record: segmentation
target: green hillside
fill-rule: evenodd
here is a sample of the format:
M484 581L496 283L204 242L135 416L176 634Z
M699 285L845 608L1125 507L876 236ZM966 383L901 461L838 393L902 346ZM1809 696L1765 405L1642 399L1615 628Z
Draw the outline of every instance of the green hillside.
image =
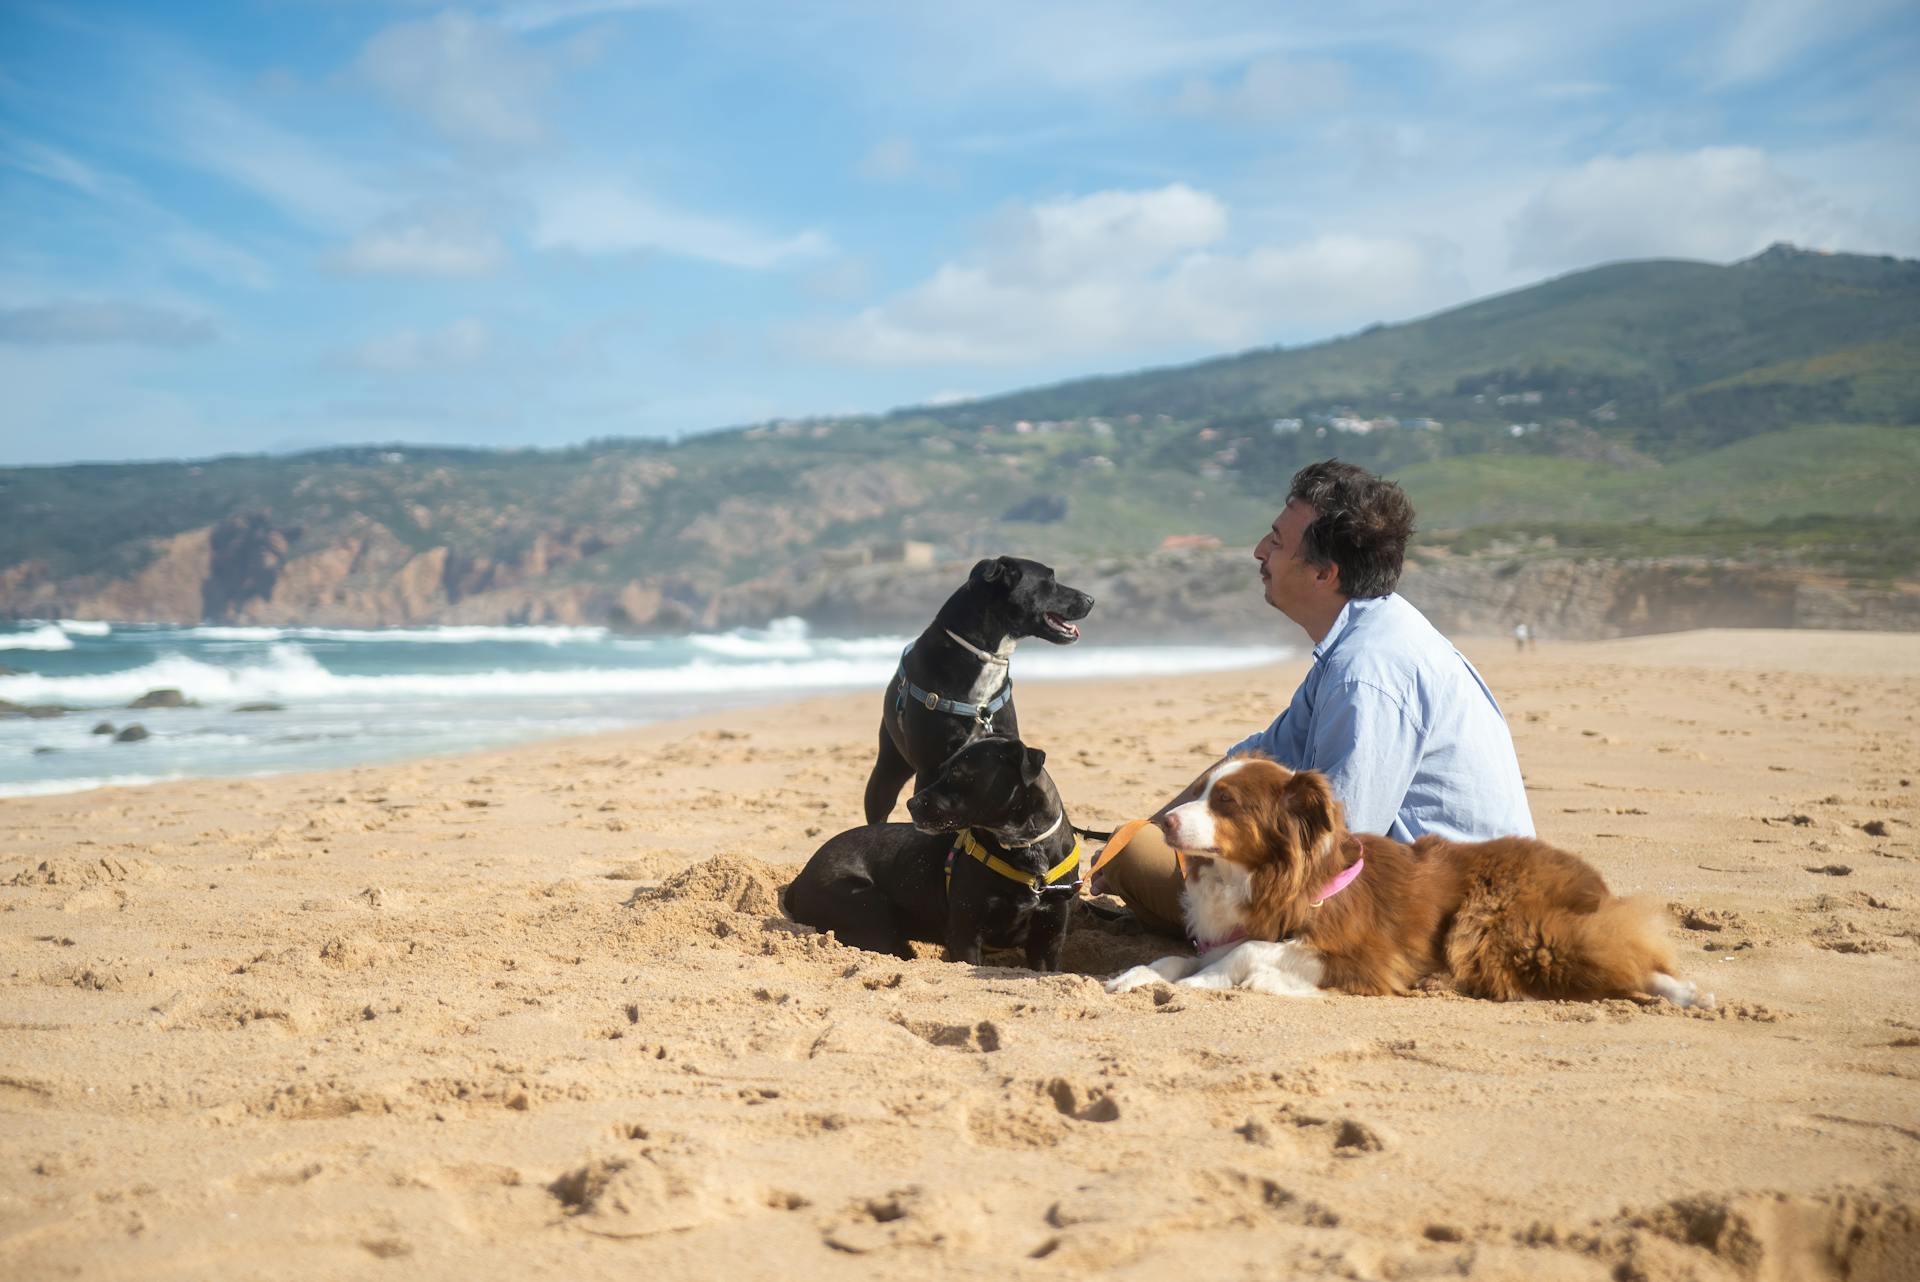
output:
M1334 454L1397 477L1414 497L1426 546L1521 548L1531 555L1712 556L1826 565L1877 578L1915 575L1920 479L1920 262L1775 249L1738 265L1643 261L1598 268L1415 321L1309 347L1267 351L893 415L778 422L664 442L613 439L555 452L368 447L286 457L244 457L173 463L0 469L0 613L28 613L57 600L116 599L114 586L181 552L167 541L212 526L213 575L257 595L303 557L339 600L372 601L408 563L407 591L429 586L453 604L482 595L565 591L595 602L638 589L674 601L910 539L959 557L1013 548L1044 557L1138 556L1176 534L1252 546L1301 464Z
M1264 350L1178 368L1073 382L924 412L951 424L1143 414L1252 424L1347 406L1360 415L1425 416L1453 425L1564 419L1659 458L1810 421L1920 422L1920 263L1909 260L1815 253L1779 246L1730 267L1674 260L1621 263L1574 274L1418 320L1311 346Z

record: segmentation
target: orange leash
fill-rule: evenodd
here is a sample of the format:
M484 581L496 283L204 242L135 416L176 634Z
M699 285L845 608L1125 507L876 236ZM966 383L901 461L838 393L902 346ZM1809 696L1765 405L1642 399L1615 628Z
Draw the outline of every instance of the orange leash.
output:
M1117 829L1090 866L1087 875L1088 880L1124 849L1139 832L1150 824L1150 819L1136 819L1123 824ZM1183 855L1178 850L1173 851L1182 880L1186 878L1186 867Z

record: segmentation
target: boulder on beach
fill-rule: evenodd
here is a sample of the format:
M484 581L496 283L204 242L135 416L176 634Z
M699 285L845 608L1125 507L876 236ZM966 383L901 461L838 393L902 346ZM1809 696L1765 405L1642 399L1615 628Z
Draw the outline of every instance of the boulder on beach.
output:
M150 690L128 705L130 709L174 708L198 706L196 702L187 699L178 688L160 688Z
M96 724L92 729L90 733L94 735L114 735L118 729L111 721L103 721Z
M35 719L46 719L63 715L71 709L61 705L24 705L5 700L0 700L0 719L24 718Z
M114 742L119 743L137 742L149 738L149 732L140 724L134 723L117 733L114 737Z
M276 712L285 710L285 706L279 703L268 701L246 703L237 706L232 710L238 713Z

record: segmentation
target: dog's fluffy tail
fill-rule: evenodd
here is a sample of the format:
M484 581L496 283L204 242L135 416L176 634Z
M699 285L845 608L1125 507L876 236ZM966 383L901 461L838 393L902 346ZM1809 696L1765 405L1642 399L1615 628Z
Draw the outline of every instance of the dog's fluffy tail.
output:
M1651 993L1654 973L1673 971L1673 955L1665 933L1664 911L1658 903L1645 896L1605 899L1594 912L1585 913L1556 909L1544 913L1538 924L1539 948L1517 959L1517 976L1528 996L1552 999L1590 1000Z
M1519 920L1510 917L1489 929L1464 934L1456 928L1450 961L1465 990L1496 999L1594 1000L1652 993L1655 973L1672 973L1673 955L1665 935L1663 910L1653 899L1637 897L1604 899L1592 913L1557 907L1543 907Z

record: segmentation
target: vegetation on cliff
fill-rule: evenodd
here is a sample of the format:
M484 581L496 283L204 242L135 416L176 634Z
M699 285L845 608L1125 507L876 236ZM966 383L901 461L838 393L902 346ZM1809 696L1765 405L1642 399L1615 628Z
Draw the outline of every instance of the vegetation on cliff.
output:
M1250 545L1298 465L1334 454L1396 475L1415 497L1427 546L1456 553L1739 558L1828 567L1881 579L1913 575L1920 532L1911 507L1920 450L1920 262L1775 249L1738 265L1633 262L1586 271L1418 321L1337 340L883 416L775 422L668 442L618 439L552 452L367 447L294 456L0 470L0 614L380 622L605 619L638 627L698 621L729 586L808 574L916 540L957 558L1009 547L1051 558L1140 556L1174 535Z

